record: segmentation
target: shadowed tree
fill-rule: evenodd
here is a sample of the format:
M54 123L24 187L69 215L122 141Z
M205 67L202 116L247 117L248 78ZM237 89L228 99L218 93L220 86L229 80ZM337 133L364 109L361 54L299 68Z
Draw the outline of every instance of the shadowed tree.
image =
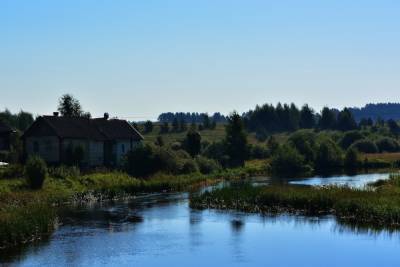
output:
M336 118L336 114L330 109L328 107L324 107L321 112L321 117L319 121L319 126L320 128L325 130L328 129L334 129L337 122Z
M80 102L70 94L64 94L59 100L58 110L61 114L62 116L69 117L78 117L82 116L84 112L83 111Z
M337 129L342 131L346 131L353 130L357 129L357 124L352 114L349 109L345 108L338 114L337 125Z
M308 105L304 105L301 110L300 113L300 128L307 129L314 128L315 126L315 116L314 112Z
M247 152L247 137L241 117L237 112L233 112L228 118L228 123L226 126L226 135L225 140L227 155L229 156L229 160L228 164L233 167L240 166L244 166L246 156Z
M185 141L185 146L188 153L193 157L199 154L201 149L201 136L197 131L191 130L187 133Z

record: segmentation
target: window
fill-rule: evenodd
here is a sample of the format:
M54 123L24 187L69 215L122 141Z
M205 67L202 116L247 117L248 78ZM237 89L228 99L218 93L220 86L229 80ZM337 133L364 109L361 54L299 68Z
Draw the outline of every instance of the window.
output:
M34 141L33 145L33 149L34 153L39 153L39 145L38 141Z

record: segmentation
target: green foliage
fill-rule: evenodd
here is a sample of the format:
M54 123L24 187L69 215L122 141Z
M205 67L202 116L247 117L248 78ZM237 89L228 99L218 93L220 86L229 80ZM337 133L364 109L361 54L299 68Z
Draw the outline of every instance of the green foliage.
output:
M162 136L157 136L157 138L155 142L155 146L156 145L161 147L164 146L164 140Z
M195 159L198 166L199 170L202 174L209 174L217 172L222 170L221 166L219 165L217 161L201 156L197 156Z
M357 129L357 124L352 114L349 109L345 108L338 114L337 123L337 129L343 131L348 131Z
M204 156L215 160L219 162L223 167L227 167L228 157L226 153L226 146L225 142L221 141L218 142L214 142L207 147L203 153Z
M307 129L314 128L316 123L315 120L315 116L314 112L308 105L304 105L301 110L300 113L300 128Z
M31 156L28 160L25 166L25 174L27 181L28 185L33 189L38 189L42 188L44 182L48 174L48 172L46 164L42 158L35 156Z
M378 153L379 151L377 145L372 141L367 139L363 139L358 141L356 141L352 146L351 144L351 148L357 149L359 152L366 153Z
M149 133L153 131L153 123L149 120L145 122L144 125L144 129L145 133Z
M376 142L379 152L399 152L400 150L400 145L398 141L392 138L387 137L383 137L376 141Z
M65 163L70 166L81 166L83 161L85 157L85 151L83 146L81 145L77 145L75 146L71 144L69 144L66 149L65 152Z
M24 176L24 168L22 165L16 164L12 164L2 168L0 170L0 179L11 179L20 178Z
M304 156L306 162L311 163L314 161L315 157L316 143L316 139L317 139L316 135L313 131L307 130L299 130L294 133L290 136L288 140L299 153Z
M11 127L20 131L25 131L34 121L33 115L30 113L21 110L20 112L15 114L11 113L8 109L4 109L6 110L0 112L0 120Z
M156 157L153 147L147 144L146 145L142 145L135 147L135 149L127 153L126 157L125 166L125 170L131 175L135 177L145 177L156 172L158 168L159 164L158 160Z
M69 94L64 94L59 100L58 110L62 116L69 117L90 117L90 113L86 113L84 112L80 103L78 99L76 99L73 95Z
M315 162L315 167L318 171L323 172L324 172L339 168L343 166L343 153L339 146L332 140L330 139L325 139L320 142L316 155Z
M291 145L285 144L278 148L273 156L272 156L270 164L271 171L276 175L296 175L301 174L308 170L309 167L305 164L305 160L303 156L293 147Z
M199 154L201 149L201 136L197 131L191 130L186 134L185 145L186 151L193 157Z
M352 148L349 148L346 152L345 156L344 163L345 168L350 169L355 169L359 167L360 165L360 158L359 153L356 149Z
M228 123L226 127L226 135L225 139L226 149L226 153L228 157L228 162L229 166L234 167L243 166L246 158L247 146L247 135L244 129L244 126L240 116L238 113L234 112L228 118Z
M321 117L319 121L319 128L323 129L324 130L331 129L335 129L337 122L336 114L332 110L327 107L324 107L321 112Z
M249 144L248 147L248 155L247 159L264 159L268 157L269 157L270 153L268 149L264 146L255 144Z
M78 167L74 166L68 166L63 165L56 167L52 167L48 168L49 177L50 176L59 179L63 179L76 178L80 176L80 170Z
M359 131L348 131L350 132L346 132L340 141L340 145L343 149L347 149L348 148L355 142L364 138L364 135Z

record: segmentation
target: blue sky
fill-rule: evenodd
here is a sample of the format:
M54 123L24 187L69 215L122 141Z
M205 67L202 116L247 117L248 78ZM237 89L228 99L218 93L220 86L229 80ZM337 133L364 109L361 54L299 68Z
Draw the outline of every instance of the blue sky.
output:
M307 103L319 110L325 104L333 107L360 106L370 102L400 102L400 1L337 0L247 1L223 0L182 1L154 0L138 1L128 0L34 0L0 0L0 110L6 107L14 111L22 109L39 114L49 114L56 109L58 97L66 92L74 94L86 109L96 116L106 111L113 116L141 119L154 118L162 111L195 111L228 113L233 110L241 112L263 103L294 102L299 105Z

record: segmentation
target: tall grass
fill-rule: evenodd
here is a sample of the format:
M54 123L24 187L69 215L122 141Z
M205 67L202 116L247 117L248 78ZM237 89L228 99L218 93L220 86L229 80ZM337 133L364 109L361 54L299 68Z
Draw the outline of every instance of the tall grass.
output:
M248 186L223 188L210 192L206 192L199 196L193 195L190 200L191 207L198 208L234 209L251 212L284 212L309 215L332 214L336 215L340 220L365 224L366 223L382 226L400 227L400 176L391 176L389 181L375 190L362 190L336 186L326 187L273 186L263 187L265 188Z

